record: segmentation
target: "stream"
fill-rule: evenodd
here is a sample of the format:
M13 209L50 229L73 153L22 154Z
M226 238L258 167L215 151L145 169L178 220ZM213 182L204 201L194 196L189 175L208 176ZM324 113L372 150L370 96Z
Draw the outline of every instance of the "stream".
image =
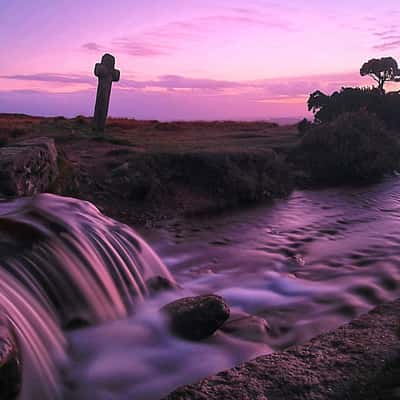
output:
M45 237L44 242L32 248L30 255L8 259L0 274L0 304L18 337L24 362L22 400L32 399L32 393L44 400L67 399L90 400L158 400L178 386L193 382L252 358L298 344L348 321L379 304L400 297L400 179L390 178L379 184L366 187L330 189L314 191L296 191L289 197L264 206L195 219L170 221L155 229L140 229L140 236L130 229L103 216L89 203L47 195L40 196L38 200L24 200L0 205L0 228L19 236L33 229ZM184 341L171 334L164 316L159 311L160 307L178 298L215 292L225 298L235 316L249 314L265 319L270 327L265 334L255 325L237 334L220 332L201 342ZM159 274L175 280L183 288L146 298L145 279ZM58 315L83 316L97 322L93 327L66 331ZM43 276L57 275L53 266L66 271L52 281L53 299L43 294ZM49 271L38 275L22 273L29 263L33 271ZM8 251L15 243L11 241L2 247ZM138 300L131 304L129 292ZM124 292L118 291L122 281Z

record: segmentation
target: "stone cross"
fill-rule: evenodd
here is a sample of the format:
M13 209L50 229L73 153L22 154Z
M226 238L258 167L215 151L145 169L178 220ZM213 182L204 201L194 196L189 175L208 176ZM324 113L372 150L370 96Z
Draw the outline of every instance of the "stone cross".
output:
M98 84L96 102L94 116L94 128L98 131L103 132L104 130L108 112L111 90L112 82L118 82L120 78L120 71L114 68L115 66L115 58L109 54L104 54L100 63L96 63L94 73L98 78Z

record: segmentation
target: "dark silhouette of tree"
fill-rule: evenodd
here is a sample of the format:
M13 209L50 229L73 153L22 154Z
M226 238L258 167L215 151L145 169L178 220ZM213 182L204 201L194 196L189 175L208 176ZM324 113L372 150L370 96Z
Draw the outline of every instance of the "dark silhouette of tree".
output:
M312 122L310 122L307 118L303 118L297 125L298 130L300 134L303 134L309 129L313 126Z
M318 125L332 121L344 113L358 112L363 110L375 115L385 123L390 129L400 129L400 113L397 111L400 110L400 92L392 92L386 93L377 88L354 88L348 87L335 92L330 96L318 91L311 94L308 100L308 109L314 113L314 124Z
M398 168L399 160L400 144L395 134L387 128L381 119L365 110L361 110L356 112L344 113L327 123L316 125L306 131L302 138L298 149L299 161L315 182L327 183L362 182L369 182L381 178L384 174L389 173Z
M329 104L330 100L330 96L329 96L318 90L314 92L310 95L310 96L307 103L308 107L308 110L313 112L314 113L320 109L320 108L325 107Z
M378 59L371 59L367 62L363 64L360 70L361 77L368 75L375 80L378 84L379 90L383 91L385 82L390 81L400 81L400 71L397 63L395 59L391 57L385 57Z

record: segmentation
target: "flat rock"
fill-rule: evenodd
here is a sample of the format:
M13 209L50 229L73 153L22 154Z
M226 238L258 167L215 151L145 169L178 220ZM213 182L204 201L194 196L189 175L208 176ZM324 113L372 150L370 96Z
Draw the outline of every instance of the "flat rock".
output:
M218 329L222 326L225 321L229 318L230 312L229 308L222 297L214 295L202 295L204 296L189 297L180 299L168 304L161 309L169 317L171 329L176 335L189 340L201 340L210 336Z
M29 196L46 191L49 186L58 176L58 168L57 164L58 156L57 150L53 138L40 137L19 142L0 148L0 196Z
M182 387L171 393L165 400L189 400L202 399L215 400L219 399L230 400L296 400L383 399L395 399L400 394L398 374L400 370L400 300L379 306L374 310L335 330L319 336L303 345L292 347L285 351L262 356L232 369L206 379L198 383Z

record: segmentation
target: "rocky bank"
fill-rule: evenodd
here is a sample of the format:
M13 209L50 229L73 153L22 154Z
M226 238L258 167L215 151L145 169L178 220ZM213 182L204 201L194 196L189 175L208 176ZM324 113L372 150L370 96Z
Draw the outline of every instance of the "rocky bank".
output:
M400 398L400 300L379 306L370 312L335 330L317 337L303 345L289 348L285 351L261 357L219 374L205 379L198 383L179 388L164 399L167 400L256 400L290 400L311 399L315 400L374 399L394 400Z

